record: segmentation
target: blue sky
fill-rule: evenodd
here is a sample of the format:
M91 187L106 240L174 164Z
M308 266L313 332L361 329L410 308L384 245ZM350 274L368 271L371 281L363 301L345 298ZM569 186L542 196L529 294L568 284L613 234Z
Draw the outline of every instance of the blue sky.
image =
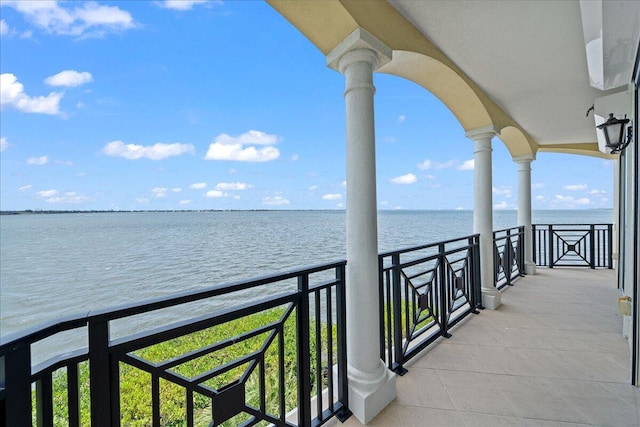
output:
M232 1L40 2L3 0L0 8L1 136L0 171L0 210L287 209L345 209L345 123L342 75L326 67L325 57L289 23L265 3ZM379 209L473 209L473 145L453 115L433 95L411 82L392 76L375 74L378 200ZM533 209L612 208L613 162L591 157L541 153L532 165ZM517 166L497 137L494 141L494 208L514 210L517 206Z

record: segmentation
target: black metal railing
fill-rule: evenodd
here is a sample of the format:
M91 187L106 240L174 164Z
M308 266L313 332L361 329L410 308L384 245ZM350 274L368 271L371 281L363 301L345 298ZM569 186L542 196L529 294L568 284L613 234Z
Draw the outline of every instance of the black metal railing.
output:
M66 319L14 336L6 336L0 348L0 425L15 426L91 425L95 427L127 424L127 420L144 417L145 425L161 426L168 425L252 425L258 423L279 426L318 426L335 416L348 418L345 311L345 261L160 298L142 303ZM61 337L67 331L81 332L89 343L87 347L49 359L38 366L32 367L32 345ZM136 324L136 316L163 313L171 309L171 323L114 339L110 337L117 322ZM230 308L206 310L206 304L225 295L236 301ZM194 304L204 304L204 314L198 315ZM177 308L183 308L183 315L174 318Z
M609 268L613 268L613 255L612 224L563 224L559 225L547 224L536 224L532 226L533 242L533 260L536 265L552 268L557 266L570 267Z
M524 274L524 260L525 230L524 226L517 227L493 231L494 249L494 284L497 289L501 289L507 286L511 286L516 278Z
M389 368L400 374L405 374L404 364L440 336L450 337L449 328L470 313L475 312L480 305L479 234L467 237L385 253L379 255L380 329L380 356Z

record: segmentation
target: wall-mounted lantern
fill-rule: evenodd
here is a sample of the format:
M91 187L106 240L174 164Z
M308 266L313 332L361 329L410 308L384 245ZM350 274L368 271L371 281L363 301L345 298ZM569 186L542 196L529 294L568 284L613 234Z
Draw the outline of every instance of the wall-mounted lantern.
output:
M627 124L631 121L626 116L622 119L616 118L613 113L610 113L607 121L597 126L597 128L602 130L604 134L606 142L606 147L611 149L611 153L622 152L631 141L632 137L632 127L627 127Z

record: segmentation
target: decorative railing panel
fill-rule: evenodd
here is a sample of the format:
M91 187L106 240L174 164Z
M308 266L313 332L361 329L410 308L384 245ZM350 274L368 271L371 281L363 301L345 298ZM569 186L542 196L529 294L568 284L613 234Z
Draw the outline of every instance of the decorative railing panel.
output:
M479 235L473 235L469 237L379 254L380 288L380 317L381 321L380 342L380 356L386 363L388 368L402 374L406 371L402 365L441 336L450 337L449 328L470 313L475 312L480 305L479 256Z
M506 286L511 286L516 278L524 274L524 253L525 237L524 226L493 231L494 249L494 264L495 284L496 288L501 289Z
M144 420L144 425L225 426L245 425L284 426L315 426L323 424L334 416L344 419L349 416L347 396L344 275L345 261L279 275L156 299L144 303L67 319L15 337L6 337L0 348L0 424L10 426L92 425L103 426L123 425ZM176 322L173 317L169 324L115 339L110 338L114 321L134 322L135 316L171 309L186 307L195 302L206 303L216 297L242 295L233 306L196 315L188 309ZM31 345L69 330L78 330L87 334L88 348L58 356L32 368Z
M563 224L559 225L545 224L537 224L532 226L533 242L533 259L536 265L552 268L558 266L568 267L613 268L613 257L612 224Z

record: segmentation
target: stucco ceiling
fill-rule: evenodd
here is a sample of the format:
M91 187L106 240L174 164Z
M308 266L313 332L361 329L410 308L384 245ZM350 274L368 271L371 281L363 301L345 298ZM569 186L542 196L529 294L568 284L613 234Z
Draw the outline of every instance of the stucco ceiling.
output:
M389 3L440 49L510 116L541 145L550 144L571 144L597 141L593 116L586 117L586 112L593 104L595 99L620 88L605 92L591 87L589 77L579 1L503 1L435 1L389 0Z

